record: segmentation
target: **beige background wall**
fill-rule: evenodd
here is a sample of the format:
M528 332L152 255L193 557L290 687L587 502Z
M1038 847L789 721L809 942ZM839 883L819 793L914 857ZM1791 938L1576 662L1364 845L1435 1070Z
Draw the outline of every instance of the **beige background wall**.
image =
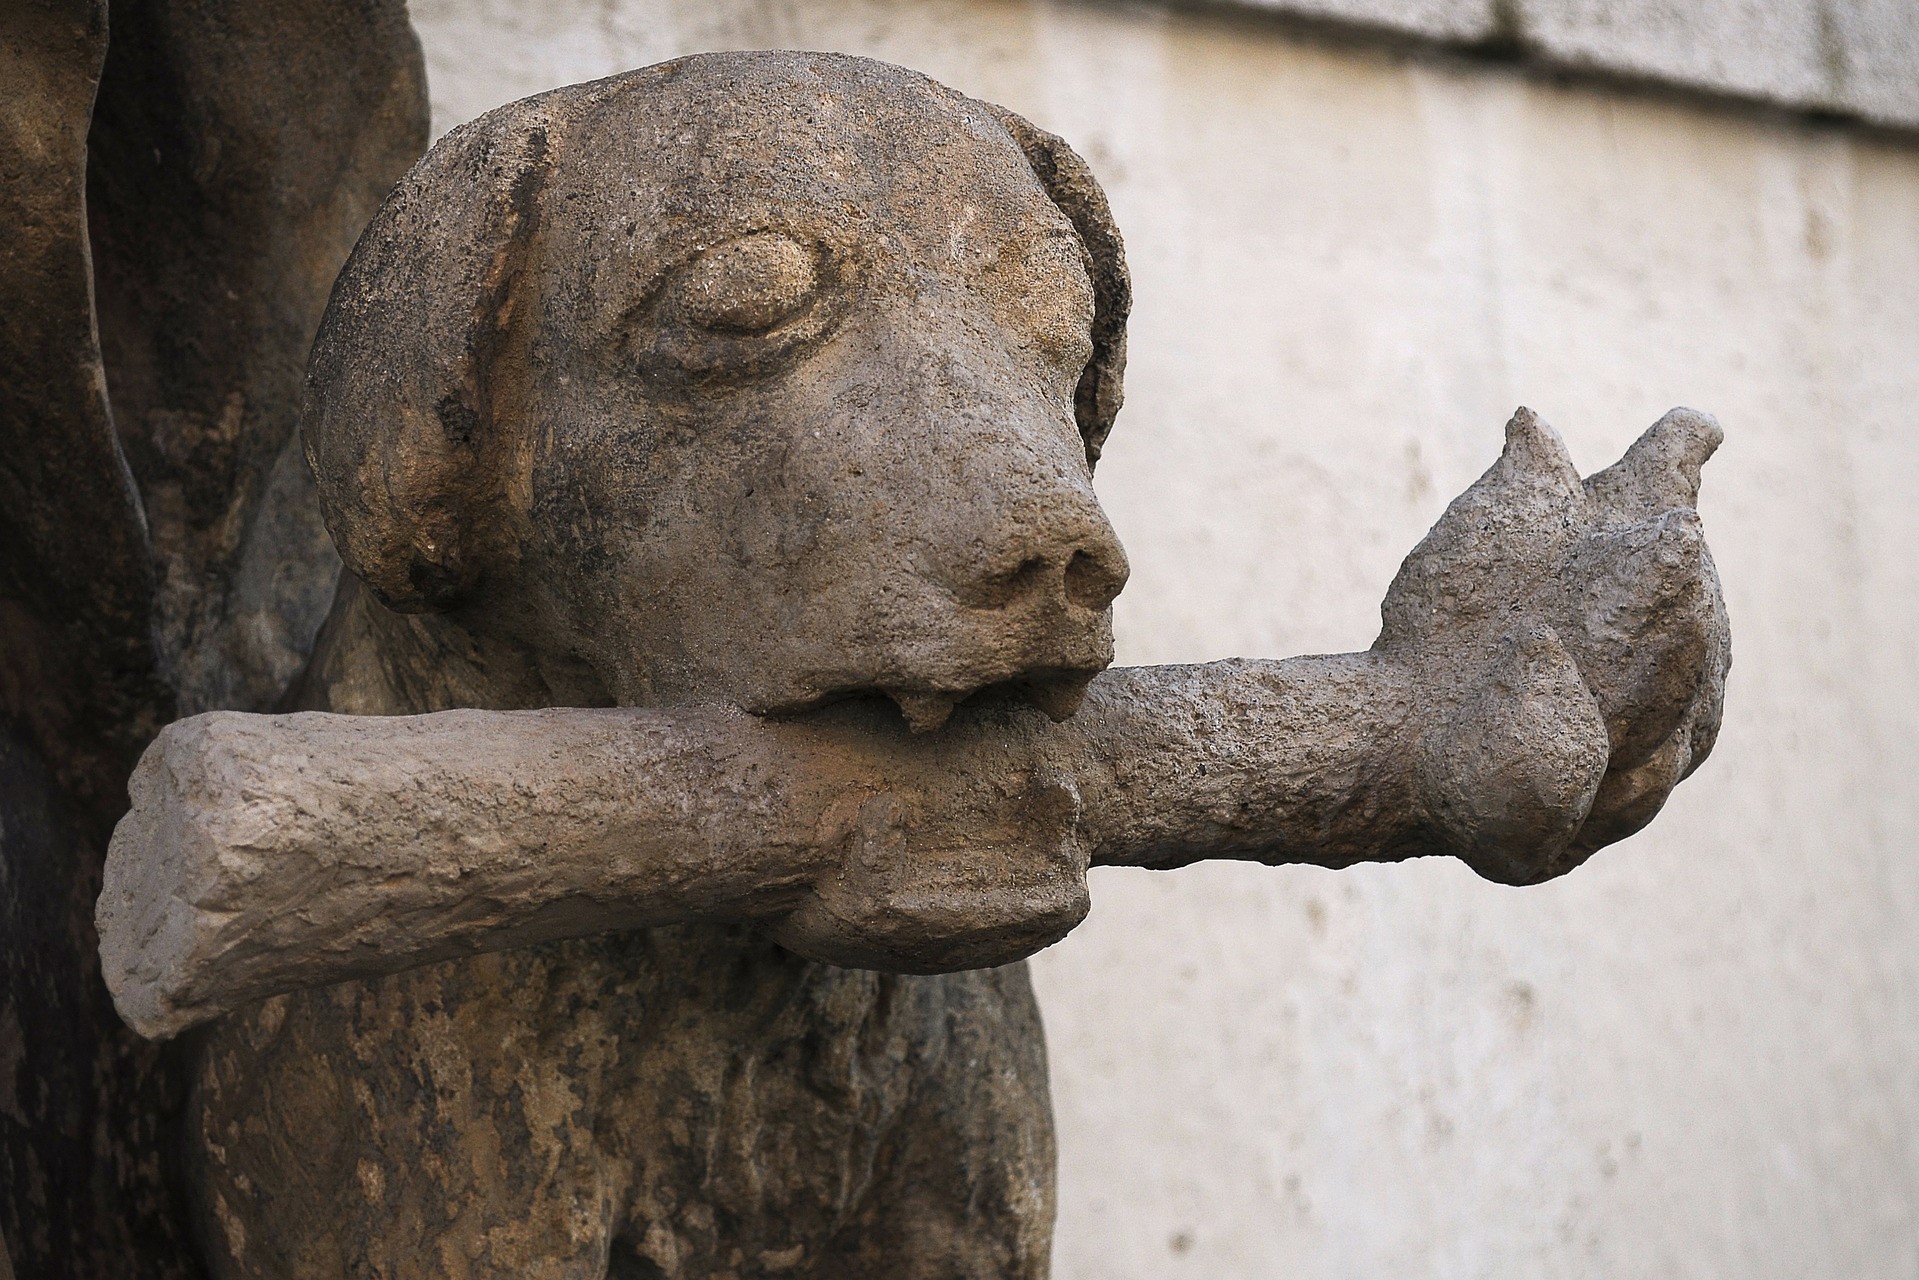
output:
M1098 875L1092 920L1035 964L1051 1038L1063 1149L1058 1271L1063 1280L1493 1277L1899 1278L1919 1276L1919 575L1919 141L1526 78L1497 66L1306 43L1256 24L1093 4L737 0L415 0L441 129L511 97L700 49L781 45L870 52L1020 109L1077 144L1106 182L1129 242L1138 293L1128 403L1098 479L1136 570L1118 609L1123 662L1363 648L1396 561L1497 451L1503 419L1521 401L1547 415L1590 471L1676 402L1714 410L1729 430L1702 504L1734 614L1736 665L1720 751L1651 829L1552 886L1509 891L1437 862L1347 872L1231 867Z

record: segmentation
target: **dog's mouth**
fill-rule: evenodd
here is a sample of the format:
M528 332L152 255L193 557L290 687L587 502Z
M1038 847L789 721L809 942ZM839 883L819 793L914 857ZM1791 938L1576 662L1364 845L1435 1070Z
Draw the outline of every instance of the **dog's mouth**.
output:
M1056 722L1066 721L1080 708L1095 672L1076 671L1034 674L990 684L974 691L959 693L892 687L880 691L895 705L913 734L930 733L942 727L961 704L972 702L1023 702L1036 708Z
M857 686L835 690L800 705L781 709L775 713L787 718L804 718L815 713L841 714L855 705L874 708L889 718L895 713L910 732L918 736L939 730L963 707L981 709L1024 705L1038 710L1055 722L1065 721L1078 711L1098 670L1066 669L1033 672L969 689L956 690L907 685Z

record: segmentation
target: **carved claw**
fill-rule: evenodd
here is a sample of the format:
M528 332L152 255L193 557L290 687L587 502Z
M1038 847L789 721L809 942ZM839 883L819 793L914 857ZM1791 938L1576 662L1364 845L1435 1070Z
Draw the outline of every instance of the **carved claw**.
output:
M1558 434L1529 410L1521 407L1507 424L1505 448L1496 464L1453 502L1403 564L1382 605L1383 630L1375 649L1391 650L1428 643L1443 633L1485 625L1533 596L1539 582L1549 578L1589 521L1588 503L1577 473Z
M1713 416L1683 407L1670 410L1632 445L1619 462L1587 479L1584 488L1597 507L1626 520L1647 520L1667 511L1696 506L1703 466L1723 441L1723 431Z

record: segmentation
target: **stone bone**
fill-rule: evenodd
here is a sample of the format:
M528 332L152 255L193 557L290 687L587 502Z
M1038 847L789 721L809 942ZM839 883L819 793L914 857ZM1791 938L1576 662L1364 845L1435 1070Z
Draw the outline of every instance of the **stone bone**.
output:
M1710 418L1678 409L1649 431L1617 466L1581 483L1555 434L1522 409L1498 465L1455 503L1404 566L1383 603L1384 631L1372 651L1340 657L1109 671L1094 679L1079 713L1061 724L999 698L967 706L939 732L913 735L871 705L792 723L725 709L454 711L415 717L207 714L170 725L141 760L110 853L98 918L108 983L124 1018L144 1035L160 1038L279 992L390 972L471 953L614 930L690 922L768 922L798 950L840 963L921 972L1006 964L1058 939L1085 914L1088 864L1170 867L1212 856L1330 866L1451 852L1493 879L1526 883L1566 872L1599 846L1636 830L1712 747L1727 663L1728 631L1694 508L1700 466L1720 438Z

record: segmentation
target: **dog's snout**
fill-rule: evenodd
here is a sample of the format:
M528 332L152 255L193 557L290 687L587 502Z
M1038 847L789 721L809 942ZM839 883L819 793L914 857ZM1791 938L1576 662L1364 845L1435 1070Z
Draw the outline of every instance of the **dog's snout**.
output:
M971 572L962 571L964 581L954 584L961 604L973 609L1013 609L1052 602L1095 612L1107 609L1128 579L1128 563L1114 532L1096 504L1076 494L1066 500L1057 499L1042 510L1003 520L988 538L987 546L998 543Z

